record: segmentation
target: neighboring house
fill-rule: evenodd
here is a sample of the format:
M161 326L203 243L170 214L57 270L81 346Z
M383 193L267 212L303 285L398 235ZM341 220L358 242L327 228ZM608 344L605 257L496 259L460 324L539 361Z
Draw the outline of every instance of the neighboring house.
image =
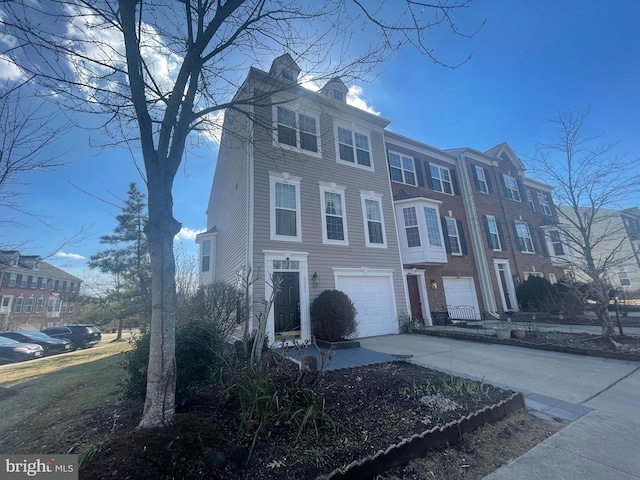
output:
M237 94L237 99L259 91L264 94L264 106L254 106L242 112L227 109L207 213L207 231L197 236L201 260L201 284L219 280L235 283L250 270L259 277L250 287L255 313L262 311L262 300L271 296L273 278L281 283L281 289L267 320L267 333L271 341L289 338L310 338L310 304L325 289L340 289L349 296L357 308L358 337L397 333L399 312L408 310L393 209L393 204L384 143L384 129L389 121L346 104L347 87L338 79L330 80L318 94L295 85L300 70L288 54L275 59L269 73L252 68Z
M430 311L446 311L453 318L481 318L483 313L491 317L497 317L506 312L519 310L516 294L517 286L531 275L541 276L555 283L564 273L563 269L554 265L545 244L545 229L552 228L558 221L551 199L551 187L524 176L525 167L506 142L485 153L468 148L443 151L388 131L385 135L402 256L407 276L408 292L413 315L432 321Z
M250 289L255 313L261 311L261 300L270 297L272 276L283 283L267 322L269 340L310 336L309 306L315 297L325 289L340 289L349 295L358 310L359 337L398 332L398 313L408 311L428 324L434 323L431 312L438 311L460 318L496 317L518 309L515 288L530 275L540 275L555 283L565 271L553 263L545 242L545 231L558 223L549 186L524 176L525 167L506 142L484 153L470 148L442 150L387 130L389 121L346 104L347 87L338 79L331 80L317 93L294 85L300 70L288 54L277 58L268 72L252 68L235 98L264 94L262 105L227 111L207 212L207 230L196 238L200 248L200 284L222 281L235 283L251 269L260 276Z
M640 288L640 209L636 207L623 210L607 209L600 209L592 227L591 239L596 243L593 252L596 267L606 270L608 279L614 288L619 288L627 292L637 292ZM578 247L573 246L567 235L560 235L562 254L554 260L561 265L577 280L587 280L581 268L583 261L582 250ZM575 216L570 208L562 206L558 208L565 214L575 218ZM571 227L564 221L565 228L571 232ZM589 211L584 207L583 212Z
M24 324L36 325L42 328L60 322L72 322L79 318L79 312L76 305L76 300L80 290L81 280L48 263L43 261L37 256L29 256L21 255L19 251L0 251L0 330L10 330Z

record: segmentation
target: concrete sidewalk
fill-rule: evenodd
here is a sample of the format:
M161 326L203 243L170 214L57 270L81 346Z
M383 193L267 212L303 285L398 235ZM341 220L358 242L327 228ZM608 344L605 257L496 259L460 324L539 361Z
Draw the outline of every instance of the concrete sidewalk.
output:
M568 419L572 423L522 456L486 477L491 480L514 479L640 479L640 362L598 358L491 344L485 344L419 335L403 334L361 339L362 348L386 354L411 354L413 363L485 381L525 393L528 406L548 415Z

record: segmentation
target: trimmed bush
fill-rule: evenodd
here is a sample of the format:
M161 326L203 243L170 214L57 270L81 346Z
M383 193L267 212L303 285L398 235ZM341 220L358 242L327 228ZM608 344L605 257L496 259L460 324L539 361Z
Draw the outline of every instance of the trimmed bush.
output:
M324 290L312 303L310 312L312 332L318 339L333 342L345 340L354 335L357 329L357 324L355 319L357 311L355 307L349 298L344 292L336 290Z
M176 401L178 405L182 405L194 398L199 388L210 384L216 379L220 369L222 352L224 347L218 328L212 323L199 320L190 320L179 324L176 328L176 367L177 371L176 388ZM124 367L127 374L124 387L125 393L129 398L140 399L145 399L150 345L150 332L147 330L132 340L133 349L128 352Z

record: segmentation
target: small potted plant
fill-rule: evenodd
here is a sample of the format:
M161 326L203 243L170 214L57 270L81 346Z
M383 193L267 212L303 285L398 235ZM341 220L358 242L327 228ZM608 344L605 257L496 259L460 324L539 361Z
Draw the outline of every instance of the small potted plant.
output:
M519 325L518 326L514 326L511 333L514 338L520 338L518 339L525 338L525 336L526 332L523 326Z
M507 317L506 321L503 321L494 328L495 334L498 339L508 339L511 337L511 333L513 329L513 326L509 317Z
M399 323L403 331L409 334L411 334L416 326L419 324L418 319L412 315L405 312L401 312L399 316Z

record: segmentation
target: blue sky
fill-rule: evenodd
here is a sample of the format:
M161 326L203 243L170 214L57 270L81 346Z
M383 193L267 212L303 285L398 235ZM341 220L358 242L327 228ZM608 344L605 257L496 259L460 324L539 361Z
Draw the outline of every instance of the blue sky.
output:
M486 24L472 40L453 38L444 31L434 31L431 38L435 56L453 65L473 53L468 62L454 70L443 68L407 48L378 69L376 78L352 86L359 87L359 99L369 108L391 121L390 130L441 148L469 146L479 150L486 150L506 140L526 163L526 156L534 154L536 142L548 141L554 133L548 119L567 111L577 112L590 108L586 134L601 135L601 142L619 141L615 151L630 158L640 158L640 38L636 30L640 19L640 3L636 0L618 0L608 3L589 0L550 1L476 0L460 19L459 26L469 32L486 18ZM27 216L19 216L0 207L0 218L17 220L24 226L1 229L0 246L18 246L24 254L49 255L65 239L84 226L90 235L82 242L65 247L48 261L82 278L92 276L86 265L87 258L100 249L99 236L112 233L118 209L74 188L73 184L97 197L115 202L114 195L124 199L130 181L143 185L129 151L118 147L91 147L101 141L100 131L88 131L76 128L49 149L50 154L63 153L68 165L53 172L36 172L24 178L23 210L40 214L46 222ZM174 214L186 230L180 240L187 251L196 252L192 233L206 227L205 215L217 152L215 143L210 143L187 154L174 186ZM628 198L629 206L640 206L640 195ZM267 58L262 66L267 69L273 58Z

